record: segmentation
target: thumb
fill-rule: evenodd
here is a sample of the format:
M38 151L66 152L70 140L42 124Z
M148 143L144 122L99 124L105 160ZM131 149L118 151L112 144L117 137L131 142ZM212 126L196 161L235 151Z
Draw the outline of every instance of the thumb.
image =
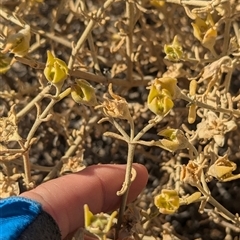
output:
M111 211L119 207L120 202L120 197L116 195L116 192L120 190L124 180L126 165L119 165L107 164L105 165L95 165L88 167L80 172L75 174L70 174L47 182L30 191L21 194L21 196L34 200L42 204L43 209L53 217L57 223L60 229L63 239L67 234L72 232L78 228L83 226L84 221L83 216L83 205L87 203L92 213L95 213ZM129 202L134 200L147 183L148 175L146 168L139 164L134 164L133 166L137 173L137 175L130 188L128 199Z

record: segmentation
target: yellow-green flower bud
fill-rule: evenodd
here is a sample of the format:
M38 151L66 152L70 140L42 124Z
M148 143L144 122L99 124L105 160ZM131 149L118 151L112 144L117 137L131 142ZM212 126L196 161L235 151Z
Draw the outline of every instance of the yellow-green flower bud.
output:
M215 27L211 27L213 28L208 29L204 36L203 35L202 45L207 48L210 49L213 47L216 41L217 35L217 31Z
M192 80L189 85L189 92L190 96L195 96L197 88L198 83L197 82L196 80Z
M9 51L13 53L17 56L21 56L19 57L25 56L28 52L30 45L31 34L29 25L26 25L24 29L21 30L15 34L10 35L7 37L4 49L0 52L5 53L6 53Z
M163 136L164 138L160 140L154 142L153 145L156 146L160 147L167 150L171 152L175 152L176 150L183 149L189 147L189 143L187 139L182 131L178 129L174 129L168 128L170 129L165 129L159 132L158 135Z
M82 80L76 80L76 84L72 85L71 88L71 95L72 97L75 102L89 106L95 106L97 105L97 101L95 93L95 89L86 81L81 79Z
M183 54L182 46L180 44L177 38L177 36L175 36L173 41L172 44L166 44L164 47L164 51L167 56L167 60L168 59L171 61L178 61L182 58Z
M188 120L189 123L192 124L195 122L196 118L196 110L197 106L196 103L192 103L189 107Z
M189 106L188 121L191 124L195 122L196 118L196 112L197 106L195 102L193 102L188 105ZM189 85L189 95L194 101L196 97L196 95L195 97L196 93L197 87L198 84L196 80L192 80Z
M62 85L68 74L68 70L67 66L65 62L59 59L54 57L52 53L49 51L47 51L47 62L44 70L44 74L47 80L51 83L57 86L62 86Z
M204 20L198 17L197 16L194 23L191 23L193 27L193 33L196 38L201 42L203 46L209 49L210 49L214 46L216 39L217 35L217 31L215 26L211 15L209 13L207 17L205 20Z
M197 17L195 21L195 23L191 23L193 28L193 34L195 37L196 38L197 38L201 43L203 38L202 34L203 36L203 31L207 31L207 27L208 27L205 22L205 21L198 17Z
M198 192L198 191L194 193L187 197L183 199L181 199L179 200L186 204L188 205L197 201L198 201L201 196L201 192Z
M160 192L162 193L158 195L154 198L154 203L161 213L166 214L171 214L175 213L178 209L180 205L180 199L176 190L172 190L164 189Z

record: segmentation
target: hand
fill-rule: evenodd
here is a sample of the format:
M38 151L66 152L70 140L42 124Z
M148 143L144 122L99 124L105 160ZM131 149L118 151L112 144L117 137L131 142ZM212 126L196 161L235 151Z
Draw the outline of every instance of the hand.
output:
M24 192L21 196L34 200L42 204L43 209L51 215L59 226L63 239L70 233L74 232L77 228L82 227L84 223L83 212L83 205L87 203L92 213L108 212L117 209L120 203L120 197L116 195L116 192L121 189L122 184L124 180L126 165L116 165L110 164L108 165L98 165L90 166L78 173L74 174L70 174L50 181L42 184L30 191ZM146 168L139 164L134 164L133 166L137 173L136 178L131 185L128 198L128 202L133 201L145 186L147 182L148 176Z

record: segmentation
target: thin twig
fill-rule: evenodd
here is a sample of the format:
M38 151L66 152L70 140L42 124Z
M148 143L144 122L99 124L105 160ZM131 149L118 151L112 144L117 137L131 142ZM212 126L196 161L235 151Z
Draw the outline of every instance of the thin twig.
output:
M25 151L22 155L23 159L24 170L24 174L26 186L28 189L30 186L31 181L32 183L31 172L31 168L29 156L29 151Z
M196 184L196 186L201 193L206 197L207 202L211 203L210 204L218 209L218 211L225 215L227 218L228 219L232 221L234 223L239 225L239 221L237 219L236 221L236 216L234 215L230 212L224 207L208 193L204 190L204 189L200 184Z
M215 7L216 4L217 6L218 1L215 0L211 1L205 1L191 0L193 1L185 0L166 0L166 2L171 3L173 3L181 5L187 5L199 7L203 7L210 6L212 3ZM215 6L213 3L216 2Z
M72 48L72 52L68 63L68 67L71 71L72 70L75 60L77 54L80 49L84 43L87 38L89 34L92 30L97 22L97 21L102 15L105 11L115 0L107 0L103 5L103 6L99 8L96 14L96 20L92 19L89 22L87 26L82 34L75 47Z
M228 109L217 106L215 107L211 105L195 100L193 100L187 96L182 92L181 91L181 95L178 97L180 98L191 103L195 103L198 107L201 107L212 111L215 112L227 113L228 114L240 116L240 111L238 110L232 109Z
M147 125L140 131L139 132L134 138L133 141L137 141L147 132L153 127L161 121L164 117L165 116L156 116L154 120L150 121L148 125Z
M17 116L17 119L19 119L25 116L35 105L37 103L42 100L49 91L51 87L52 86L48 85L29 103L20 111L18 112L16 116Z
M224 37L224 41L222 49L222 56L228 55L229 42L230 36L231 23L231 19L229 17L225 16L226 18L224 19L225 21ZM230 13L231 9L230 2L229 1L225 3L227 3L228 3L226 7L226 4L224 6L226 12Z
M126 15L128 28L127 32L126 41L126 48L127 66L127 79L130 83L131 82L133 81L132 77L133 67L133 40L134 14L134 3L129 1L126 1Z
M94 70L97 71L98 74L102 75L101 72L101 71L98 61L96 50L94 44L93 38L92 36L92 32L90 31L88 35L88 38L87 38L90 50L91 50L91 53L94 65ZM86 7L85 1L83 1L81 0L81 4L83 8L82 10L85 11L87 10Z
M110 120L110 121L121 134L126 140L127 141L129 141L129 136L128 135L118 122L113 118L112 118L108 120Z

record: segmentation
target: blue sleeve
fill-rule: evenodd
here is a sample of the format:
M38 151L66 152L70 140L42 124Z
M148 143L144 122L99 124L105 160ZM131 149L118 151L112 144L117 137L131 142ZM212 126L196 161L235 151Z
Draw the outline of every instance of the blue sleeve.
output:
M57 239L61 239L60 231L56 223L52 217L48 213L44 212L41 206L38 202L26 198L20 197L11 197L1 200L0 201L0 240L38 239ZM55 232L53 237L49 236L49 232L51 236L51 232ZM47 238L44 237L44 231L48 235ZM47 225L47 233L45 228ZM41 233L39 236L38 232ZM53 229L53 231L50 230Z

